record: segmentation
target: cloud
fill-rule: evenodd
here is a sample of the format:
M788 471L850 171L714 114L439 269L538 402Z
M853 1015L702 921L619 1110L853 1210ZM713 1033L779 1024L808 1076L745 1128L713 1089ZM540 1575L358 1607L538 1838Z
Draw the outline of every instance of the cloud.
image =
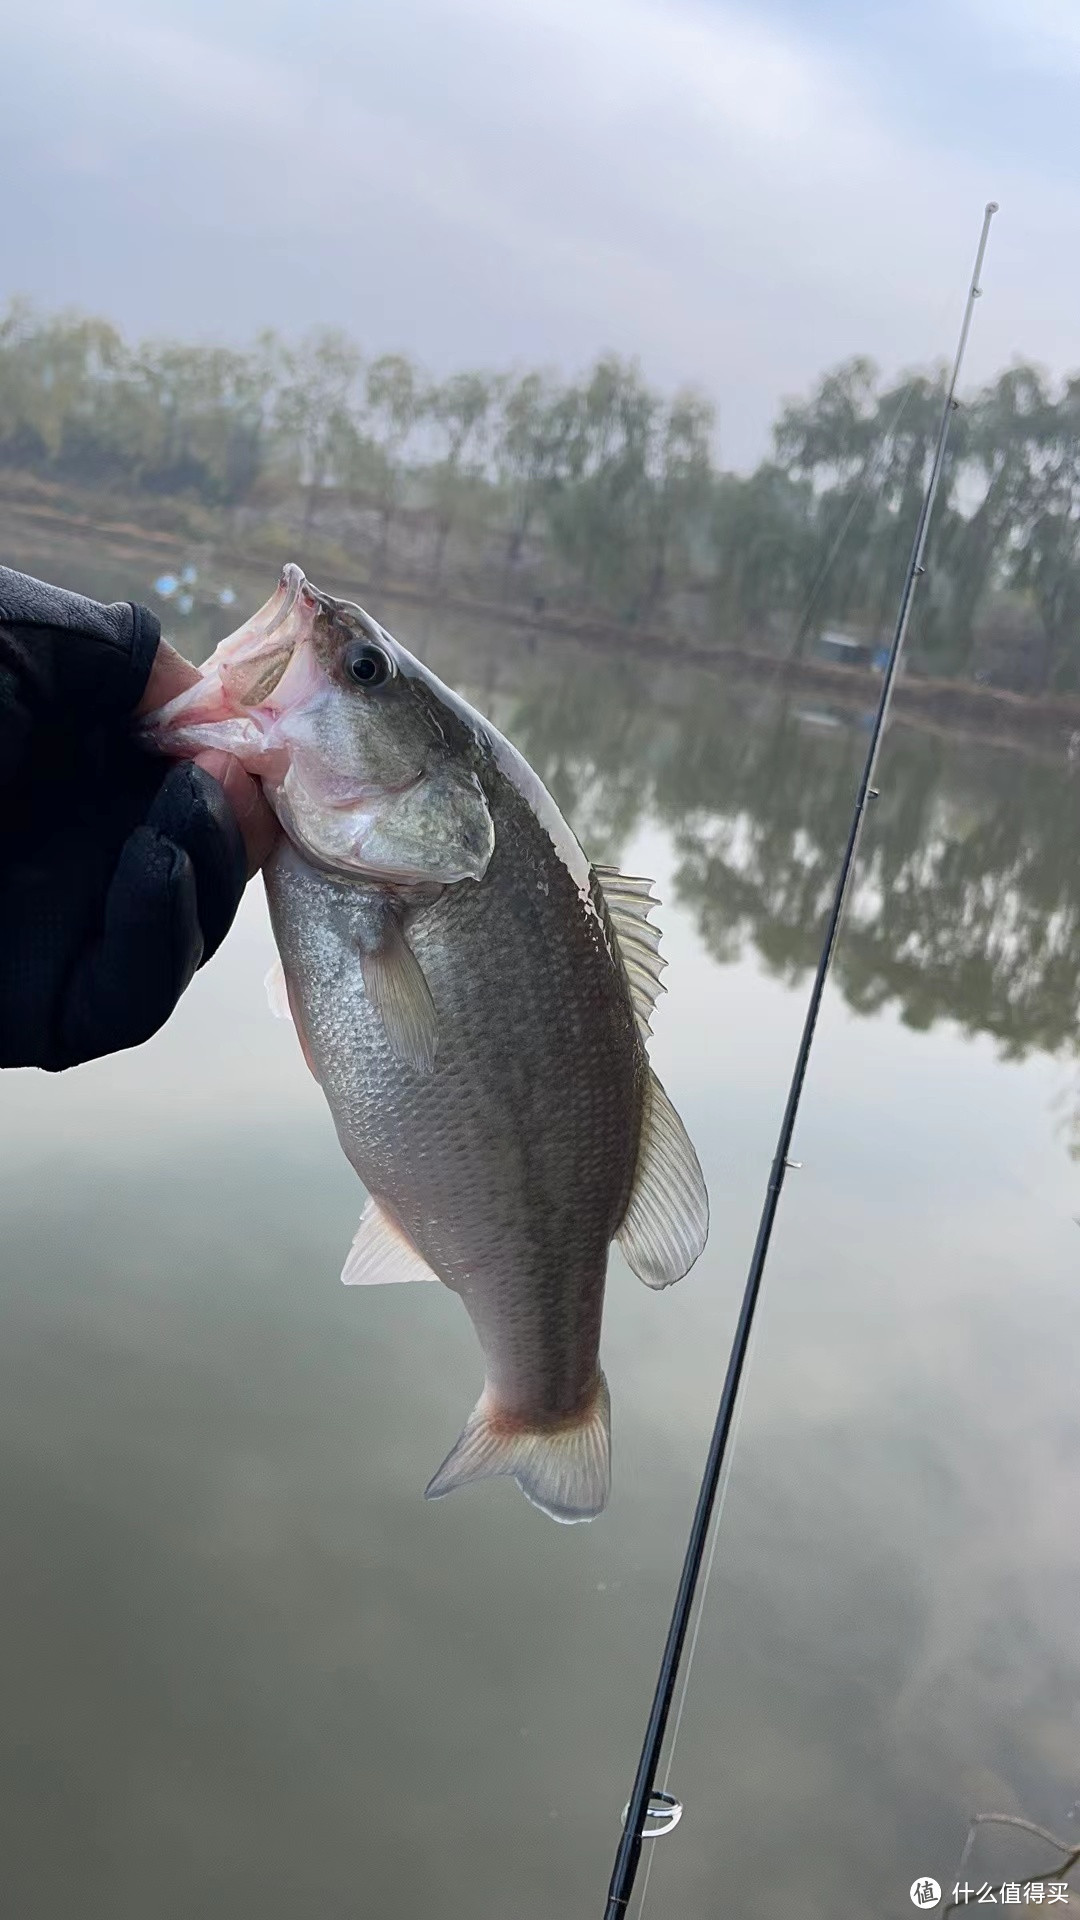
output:
M1072 352L1077 271L1055 236L1075 221L1068 182L1043 179L1036 162L951 148L914 125L857 48L816 42L758 10L671 0L400 0L395 8L304 12L291 0L270 9L175 0L150 16L126 0L47 0L21 21L7 57L8 141L28 188L18 216L16 286L106 309L124 324L238 337L260 325L344 324L373 350L403 345L439 371L470 361L581 363L606 346L638 355L654 379L703 383L720 402L724 457L743 464L762 454L776 401L846 354L868 350L891 368L949 352L982 203L991 193L1005 202L970 364L985 374L1019 348L1062 367ZM58 146L41 131L60 122L66 131Z
M997 0L968 0L972 21L1005 58L1012 70L1018 63L1030 71L1062 77L1062 69L1075 72L1080 66L1080 15L1071 0L1027 0L1019 7Z

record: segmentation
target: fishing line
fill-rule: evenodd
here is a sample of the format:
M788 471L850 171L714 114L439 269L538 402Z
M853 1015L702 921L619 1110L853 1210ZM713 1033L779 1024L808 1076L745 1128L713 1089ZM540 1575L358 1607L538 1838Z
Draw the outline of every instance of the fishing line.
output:
M917 368L905 384L893 416L879 439L871 456L865 463L851 504L794 623L794 633L805 637L811 615L847 540L859 509L865 499L872 496L876 506L887 474L886 458L921 376ZM768 683L768 692L779 688L792 661L791 654L775 655L773 674ZM945 323L951 303L943 299L934 315L934 329ZM747 744L746 755L753 749Z
M922 376L916 368L905 385L895 411L871 456L865 463L854 496L838 532L808 593L795 628L797 635L803 631L844 545L859 508L872 489L878 491L878 468L882 484L885 477L885 460ZM935 314L935 326L944 324L950 303L943 300Z
M674 1724L668 1743L661 1792L667 1795L705 1612L731 1474L745 1403L745 1393L737 1403L723 1474L711 1526L711 1544L700 1589L688 1651L681 1667L682 1677ZM907 381L893 416L863 468L856 491L840 529L815 580L795 631L801 631L840 553L859 508L869 494L878 492L878 481L884 482L886 461L905 412L915 392L919 377L917 372ZM649 1849L636 1920L643 1920L656 1849ZM742 1380L749 1380L756 1328L755 1323ZM948 309L943 301L939 318L943 323Z
M886 455L890 450L902 418L915 391L919 376L914 373L906 386L899 404L892 419L870 459L866 462L854 496L835 539L809 592L796 629L797 634L802 635L835 562L845 542L857 512L870 490L878 465L882 468L881 479L883 483Z
M746 1402L744 1395L738 1403L733 1424L730 1447L712 1521L712 1540L699 1595L695 1621L683 1667L682 1683L665 1765L662 1792L668 1793L676 1748L684 1714L716 1557L721 1524L730 1485L733 1462ZM638 1920L643 1918L656 1851L654 1846L649 1852L638 1910ZM746 1372L748 1378L756 1333L756 1327L751 1335Z
M604 1920L626 1920L638 1869L657 1770L733 1426L739 1387L748 1354L755 1312L786 1171L794 1164L789 1155L818 1019L869 802L878 795L873 780L909 620L916 583L925 571L923 560L930 521L943 465L951 418L958 404L955 393L968 339L991 222L998 205L992 201L986 206L949 385L944 401L934 455L900 599L894 631L838 879L808 1005L720 1399L646 1729L609 1888Z

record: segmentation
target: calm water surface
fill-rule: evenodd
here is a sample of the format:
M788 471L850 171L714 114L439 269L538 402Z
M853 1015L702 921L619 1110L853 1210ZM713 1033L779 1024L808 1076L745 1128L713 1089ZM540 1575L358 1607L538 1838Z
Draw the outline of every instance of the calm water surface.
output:
M252 888L233 936L154 1044L57 1079L24 1072L0 1078L0 1611L0 1912L24 1920L414 1920L574 1920L600 1916L864 736L767 691L393 609L397 632L511 733L554 791L591 854L657 877L669 971L652 1056L698 1145L712 1196L714 1230L700 1267L669 1295L652 1296L613 1254L603 1351L614 1407L615 1486L610 1510L592 1527L557 1529L499 1481L429 1506L420 1493L474 1404L480 1359L460 1304L441 1288L345 1292L337 1277L364 1200L289 1030L268 1016L261 983L272 953L262 894ZM1066 766L896 728L889 741L859 888L822 1025L768 1275L693 1679L670 1782L687 1809L676 1834L657 1843L645 1912L674 1920L905 1916L917 1874L952 1884L972 1813L1017 1812L1080 1841L1080 1403L1080 1183L1078 790ZM18 563L110 597L149 596L149 575L75 553L21 552ZM969 1878L1049 1876L1055 1855L1022 1835L981 1833ZM186 633L197 652L233 621L197 607Z

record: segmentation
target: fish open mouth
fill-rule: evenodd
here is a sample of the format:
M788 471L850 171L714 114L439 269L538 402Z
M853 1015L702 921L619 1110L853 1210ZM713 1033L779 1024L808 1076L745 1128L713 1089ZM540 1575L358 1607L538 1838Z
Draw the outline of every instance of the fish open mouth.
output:
M199 681L144 719L138 736L158 751L176 757L190 756L208 748L221 748L236 755L254 771L261 770L271 743L268 736L276 720L311 696L318 672L311 641L317 618L331 603L309 583L298 564L287 563L272 596L241 627L221 641L201 670Z

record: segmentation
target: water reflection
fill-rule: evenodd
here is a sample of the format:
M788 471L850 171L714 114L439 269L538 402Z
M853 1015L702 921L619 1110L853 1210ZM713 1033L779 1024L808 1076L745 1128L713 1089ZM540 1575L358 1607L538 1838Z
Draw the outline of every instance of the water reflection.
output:
M0 1530L3 1548L0 1911L38 1919L328 1918L527 1920L599 1913L627 1790L862 745L858 727L823 725L767 687L549 644L400 606L377 611L523 745L595 855L657 875L670 989L657 1018L655 1057L703 1154L714 1226L700 1273L658 1300L614 1260L604 1337L616 1429L614 1502L595 1528L554 1532L508 1485L428 1508L418 1496L477 1388L472 1334L443 1289L388 1289L358 1303L335 1280L362 1201L290 1035L264 1013L267 921L254 890L233 936L153 1046L59 1079L0 1077ZM1080 1781L1076 1390L1080 1195L1065 1145L1079 965L1072 775L1046 760L895 728L811 1080L755 1344L714 1580L671 1785L686 1813L657 1850L646 1918L902 1916L917 1873L951 1883L973 1811L1021 1812L1065 1832ZM153 573L71 552L19 560L105 596L146 595ZM985 1833L969 1877L1032 1873L1045 1858ZM204 652L232 620L218 608L197 631Z
M779 978L794 985L815 965L866 744L859 725L808 726L798 704L686 672L677 683L630 656L618 666L619 701L611 700L611 667L585 665L541 680L528 695L507 701L499 719L523 747L588 841L614 860L646 817L668 825L677 856L674 886L715 960L728 965L752 948ZM922 1030L945 1018L994 1036L1008 1058L1072 1045L1080 994L1080 864L1075 857L1075 793L1062 765L1006 748L964 743L898 726L891 737L835 972L849 1005L867 1015L893 1004L906 1024Z
M522 746L595 858L618 862L629 838L649 819L669 827L678 856L674 885L714 959L728 965L751 947L780 978L795 985L813 965L847 827L866 725L781 695L776 685L751 687L632 654L591 656L558 641L511 645L500 628L392 602L379 610L386 623L422 653L434 638L445 671ZM837 981L850 1006L867 1014L894 1003L906 1024L923 1030L942 1018L996 1037L1008 1058L1072 1045L1080 996L1080 864L1074 859L1076 792L1069 762L900 726L889 737L884 778L837 962ZM143 594L188 656L201 661L265 586L265 572L237 570L242 604L236 615L220 606L220 569L210 568L187 619L115 561L92 561L67 546L55 578L76 571L81 589L105 596Z

